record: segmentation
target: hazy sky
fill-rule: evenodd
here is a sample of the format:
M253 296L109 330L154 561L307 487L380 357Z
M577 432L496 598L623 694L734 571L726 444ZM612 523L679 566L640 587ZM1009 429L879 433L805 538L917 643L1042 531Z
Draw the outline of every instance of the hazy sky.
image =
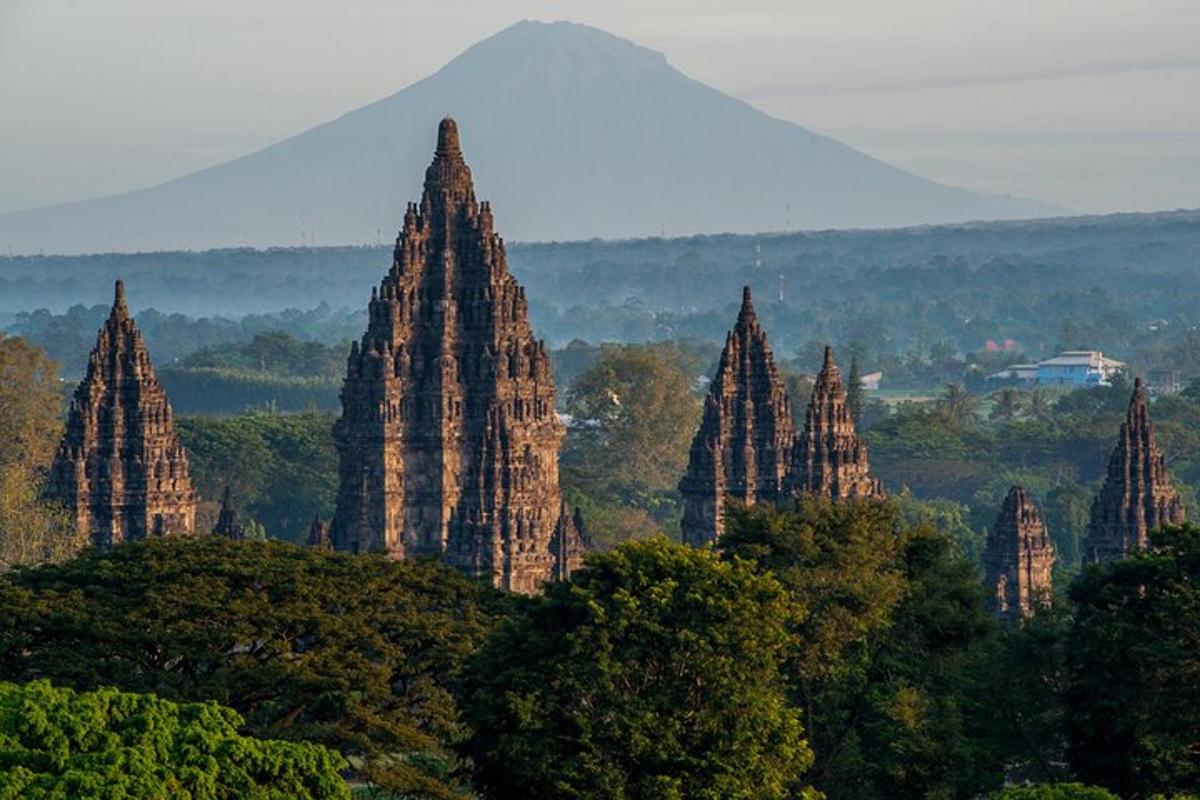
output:
M982 191L1032 196L1082 211L1199 207L1200 195L1200 0L562 0L555 2L487 0L0 0L0 212L138 188L236 157L396 91L430 73L474 42L520 19L565 19L592 24L663 52L681 71L781 117L823 132L885 160L946 183Z

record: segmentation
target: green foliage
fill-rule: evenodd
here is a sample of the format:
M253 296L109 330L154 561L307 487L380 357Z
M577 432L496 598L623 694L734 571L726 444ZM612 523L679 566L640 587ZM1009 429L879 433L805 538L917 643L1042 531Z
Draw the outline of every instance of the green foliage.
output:
M1019 624L1005 625L991 666L989 683L993 734L1004 755L1007 779L1049 782L1064 780L1070 777L1066 767L1065 709L1064 702L1067 680L1067 638L1071 620L1062 602L1056 602Z
M456 782L448 776L454 764L449 744L465 733L450 689L460 667L507 608L507 598L444 567L427 562L393 562L380 557L336 554L272 542L234 542L206 537L127 544L56 566L16 572L0 583L0 675L22 681L44 678L82 690L111 684L132 691L151 691L173 700L214 700L243 714L248 732L261 737L316 741L341 751L377 785L426 797L460 797Z
M229 485L236 505L265 527L269 536L298 543L305 542L313 516L331 517L337 490L337 456L330 431L334 420L333 416L315 412L288 414L252 412L228 418L181 417L176 420L179 433L188 452L193 480L202 497L217 499ZM215 520L215 503L205 510ZM207 529L198 522L199 530Z
M329 346L317 341L299 339L284 331L276 330L257 334L248 342L230 342L201 348L184 358L179 366L188 369L204 368L241 370L285 377L319 377L339 379L344 375L349 342L342 342L335 346Z
M813 500L791 510L758 506L731 514L722 543L729 557L748 557L777 576L790 593L796 619L787 675L795 698L806 709L806 723L815 756L813 784L832 800L966 796L999 781L1000 758L990 735L986 676L996 629L984 612L975 568L961 556L955 542L924 527L907 527L893 503L833 504Z
M1104 789L1076 783L1058 783L1024 786L1007 789L991 794L988 800L1120 800L1116 796Z
M65 509L42 498L43 477L50 465L62 428L62 399L57 366L42 350L21 339L0 334L0 571L13 567L57 560L76 552L83 545Z
M907 590L901 556L904 546L898 509L892 504L871 502L833 503L824 498L808 497L793 509L776 509L766 505L734 506L727 511L726 533L719 543L725 557L746 559L771 572L790 593L794 609L795 638L790 645L792 668L810 695L815 681L834 675L845 666L847 650L890 623L891 616Z
M125 693L109 688L81 694L40 681L23 686L0 682L0 798L7 800L55 800L69 798L142 798L156 800L344 800L351 796L338 771L347 765L341 757L319 745L254 739L237 734L243 720L234 712L213 703L176 704L151 695Z
M280 411L299 411L312 408L328 411L340 411L339 392L345 369L347 343L329 346L317 341L303 341L280 330L256 334L250 342L230 342L204 347L190 354L178 364L168 364L157 370L160 380L170 396L176 412L182 414L232 414L251 409L269 408Z
M329 376L280 376L265 372L219 367L180 368L169 366L158 370L158 378L171 399L176 412L182 414L210 414L229 415L256 409L268 409L276 411L292 411L319 410L329 412L340 411L339 393L342 380Z
M7 337L0 333L0 432L0 470L16 465L36 469L48 467L62 429L61 418L63 403L57 365L39 348L18 337Z
M652 489L672 488L686 467L688 448L699 417L699 402L691 390L692 377L674 362L662 346L606 346L595 364L574 382L567 393L566 409L574 420L563 463L590 480L602 479L623 483L636 483Z
M713 553L672 544L661 538L624 545L608 554L594 555L570 583L553 585L491 639L473 663L467 683L466 713L475 730L464 748L473 761L479 789L494 800L536 798L660 798L664 800L757 800L812 796L798 785L812 758L804 739L798 712L785 702L778 669L786 650L789 607L778 581L756 574L747 562L721 563Z
M1156 792L1167 794L1192 790L1200 783L1200 749L1196 738L1200 725L1200 554L1200 527L1190 525L1153 532L1150 550L1085 572L1070 591L1077 608L1068 648L1069 686L1067 693L1067 719L1070 762L1081 779L1104 786L1124 797L1144 797Z
M562 456L562 481L572 501L581 507L598 546L603 547L677 528L680 514L675 485L686 466L690 442L698 423L700 403L692 390L692 382L708 364L705 352L684 344L664 343L652 345L602 346L593 364L575 380L566 394L566 409L572 418Z

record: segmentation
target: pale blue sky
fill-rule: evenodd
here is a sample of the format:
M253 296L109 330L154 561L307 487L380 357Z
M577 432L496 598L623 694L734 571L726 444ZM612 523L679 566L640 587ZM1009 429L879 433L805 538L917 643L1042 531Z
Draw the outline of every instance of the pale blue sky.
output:
M1200 1L1141 0L648 0L437 0L0 0L0 212L139 188L233 158L391 93L430 73L474 42L522 18L568 19L600 27L662 52L682 71L778 116L829 134L880 158L946 183L986 192L1026 195L1086 211L1200 207Z

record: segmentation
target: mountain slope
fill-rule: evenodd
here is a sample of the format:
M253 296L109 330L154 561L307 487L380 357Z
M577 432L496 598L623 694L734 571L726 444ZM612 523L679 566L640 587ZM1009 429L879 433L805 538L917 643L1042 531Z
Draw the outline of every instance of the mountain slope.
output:
M806 228L898 226L917 223L1028 217L1054 213L1057 209L1032 201L975 194L925 180L791 123L775 119L677 72L660 54L598 30L569 23L521 22L473 46L434 74L393 95L253 154L145 190L73 204L0 215L0 248L61 253L297 243L302 228L313 228L320 243L359 243L392 236L408 200L417 198L423 168L433 148L437 121L447 114L456 116L480 194L494 201L499 229L511 239L538 240L779 229L789 206L793 225Z

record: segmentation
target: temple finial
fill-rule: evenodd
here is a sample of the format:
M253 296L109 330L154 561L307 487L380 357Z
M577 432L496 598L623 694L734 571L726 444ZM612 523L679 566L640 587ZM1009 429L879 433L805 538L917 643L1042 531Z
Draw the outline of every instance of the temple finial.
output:
M757 318L751 298L751 291L749 286L743 286L742 301L738 316L739 323L744 324Z
M832 352L832 348L830 345L826 345L824 349L823 369L828 370L834 366L834 362Z
M114 316L129 316L128 308L125 296L123 281L119 279L115 281L114 300L112 310Z
M436 154L443 155L461 154L460 140L456 123L453 118L444 117L439 124Z

